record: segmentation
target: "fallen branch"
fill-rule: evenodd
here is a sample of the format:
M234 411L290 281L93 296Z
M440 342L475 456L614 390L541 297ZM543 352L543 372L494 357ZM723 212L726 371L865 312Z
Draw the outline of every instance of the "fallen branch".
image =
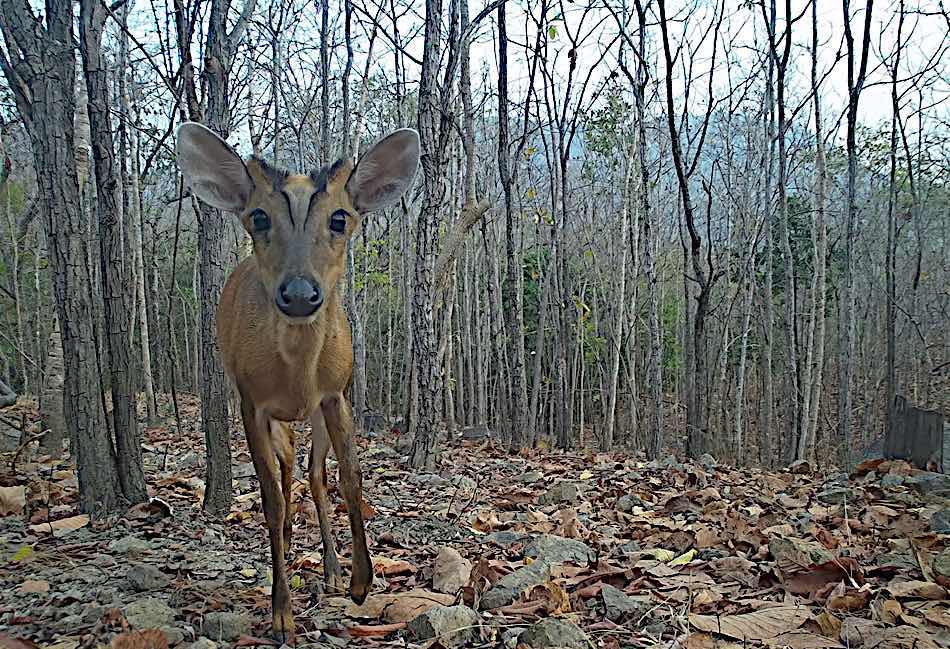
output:
M440 293L444 289L447 282L448 272L459 253L466 237L471 230L485 214L490 207L488 199L483 199L477 203L463 206L459 218L452 229L447 235L435 263L434 274L434 285L436 289L436 293Z

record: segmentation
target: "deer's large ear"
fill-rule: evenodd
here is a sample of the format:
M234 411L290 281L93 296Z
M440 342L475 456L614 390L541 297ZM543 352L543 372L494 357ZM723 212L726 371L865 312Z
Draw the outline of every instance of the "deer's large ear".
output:
M184 181L201 200L217 208L239 213L244 208L253 189L253 182L242 160L226 142L205 126L194 122L184 122L176 128L176 151L178 163L183 175Z
M411 185L418 167L420 154L420 140L418 132L413 129L406 128L397 130L381 140L360 159L346 183L346 188L357 210L367 212L385 208L396 202Z

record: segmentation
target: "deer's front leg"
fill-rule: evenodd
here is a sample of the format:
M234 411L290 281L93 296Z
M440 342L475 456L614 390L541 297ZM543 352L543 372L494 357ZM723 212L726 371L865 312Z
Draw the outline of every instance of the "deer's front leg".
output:
M295 628L292 611L292 603L286 575L284 555L284 537L285 503L277 470L276 454L269 435L269 422L262 412L256 411L247 399L242 399L242 415L249 448L261 489L262 505L268 530L271 551L273 583L272 590L272 632L277 640L284 644L293 642Z
M353 441L354 426L348 403L341 393L323 398L321 406L329 436L339 463L340 487L347 508L353 541L352 563L353 567L350 585L351 599L358 604L364 603L372 583L372 566L367 547L361 506L362 496L361 475Z
M309 467L309 480L312 494L317 511L323 548L323 561L325 582L328 592L342 593L344 590L340 565L335 550L335 542L329 518L329 507L327 489L326 459L331 443L322 411L318 410L311 418L312 430L312 442Z

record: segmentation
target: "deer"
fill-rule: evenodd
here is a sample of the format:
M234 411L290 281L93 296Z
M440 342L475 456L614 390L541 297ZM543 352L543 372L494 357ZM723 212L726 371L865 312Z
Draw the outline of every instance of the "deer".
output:
M215 208L237 214L253 241L253 254L242 260L228 276L217 307L217 342L224 368L237 391L246 439L259 483L272 563L272 633L281 644L294 642L295 628L285 563L291 546L293 512L291 494L295 449L293 422L309 420L312 428L308 478L317 512L323 551L324 578L328 592L343 592L342 576L329 517L326 457L332 445L338 463L340 492L346 507L352 538L352 567L348 592L354 603L363 604L372 585L373 570L367 546L362 510L362 480L354 442L354 420L345 394L351 381L353 352L351 332L338 287L343 276L348 242L367 214L394 205L413 183L420 159L420 136L414 129L397 129L380 140L355 162L346 158L307 174L293 174L272 166L260 157L241 158L221 137L197 122L184 122L176 128L176 156L184 181L194 195Z

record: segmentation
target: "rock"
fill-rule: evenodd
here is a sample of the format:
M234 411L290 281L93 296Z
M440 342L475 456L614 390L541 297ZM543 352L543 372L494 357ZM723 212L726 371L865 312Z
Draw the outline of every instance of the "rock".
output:
M252 462L246 462L244 463L239 463L232 467L232 478L248 478L256 475L255 469Z
M218 646L217 643L205 637L199 637L190 645L190 649L217 649Z
M555 484L547 491L539 497L538 502L541 505L549 505L563 503L572 503L576 502L580 495L580 491L577 485L571 482L566 481L562 481Z
M921 472L905 479L905 484L911 486L923 495L927 495L950 490L950 475L930 472Z
M846 503L850 505L859 504L863 499L855 494L850 488L844 487L832 487L819 492L815 495L819 501L826 504L840 505Z
M149 541L135 537L130 535L114 541L110 542L109 549L120 554L140 554L153 549L152 545Z
M546 618L531 626L518 636L518 645L524 645L532 649L550 648L554 647L572 649L586 649L590 646L590 642L585 633L575 624L564 619L554 618Z
M617 501L616 506L619 511L630 513L636 507L646 507L646 503L636 496L628 494L620 497Z
M518 599L522 593L551 579L551 566L543 561L536 561L501 578L483 595L480 604L481 610L487 610L509 605Z
M935 512L930 519L930 527L933 532L943 534L950 534L950 509L942 509Z
M187 469L199 466L200 462L200 457L196 452L191 451L182 456L178 461L178 469Z
M947 548L933 558L932 563L933 572L938 575L946 578L950 578L950 548Z
M621 556L629 557L639 553L642 549L640 545L637 541L628 541L615 550Z
M212 612L204 615L201 627L201 634L217 641L233 641L237 639L243 634L249 634L252 625L250 619L244 615L232 612Z
M184 641L185 635L183 631L173 626L166 626L161 628L161 630L165 635L168 641L168 646L173 648Z
M496 434L489 428L482 426L470 426L462 429L461 438L466 441L474 441L486 439L492 437L496 437Z
M410 481L416 484L438 487L445 487L450 485L450 481L436 474L428 473L424 473L422 474L415 474L410 476Z
M156 567L148 564L135 564L130 567L126 574L127 578L135 590L139 592L162 589L170 583L170 579Z
M172 625L174 621L174 612L163 600L153 597L149 597L132 602L125 607L124 615L129 624L135 629L158 628Z
M468 607L461 605L454 606L442 606L431 609L409 622L408 629L418 642L437 639L440 646L447 647L459 647L472 643L478 635L480 618L477 613Z
M812 468L810 464L807 460L798 460L791 464L788 468L791 473L800 475L809 474L812 472Z
M892 488L905 484L905 479L903 476L894 474L888 474L881 477L879 483L881 487Z
M439 592L452 594L456 593L468 583L472 569L472 563L453 548L445 546L440 548L434 562L433 589Z
M617 623L627 620L637 622L646 617L651 609L651 605L647 602L633 598L617 588L605 583L600 592L604 605L606 618Z
M713 469L718 466L718 462L712 455L708 453L703 453L700 457L698 461L701 466L708 471Z
M535 539L525 550L525 556L535 558L550 563L565 563L569 562L582 565L586 565L596 560L596 554L589 546L578 540L545 534Z
M477 482L473 479L467 476L456 476L452 481L455 487L462 491L473 492L477 487Z
M501 547L506 548L510 547L515 544L524 542L530 540L530 536L526 534L518 533L506 530L494 532L488 534L483 537L486 542L493 543Z
M542 479L543 475L540 471L532 470L521 474L514 479L517 481L525 484L529 484L537 482Z

